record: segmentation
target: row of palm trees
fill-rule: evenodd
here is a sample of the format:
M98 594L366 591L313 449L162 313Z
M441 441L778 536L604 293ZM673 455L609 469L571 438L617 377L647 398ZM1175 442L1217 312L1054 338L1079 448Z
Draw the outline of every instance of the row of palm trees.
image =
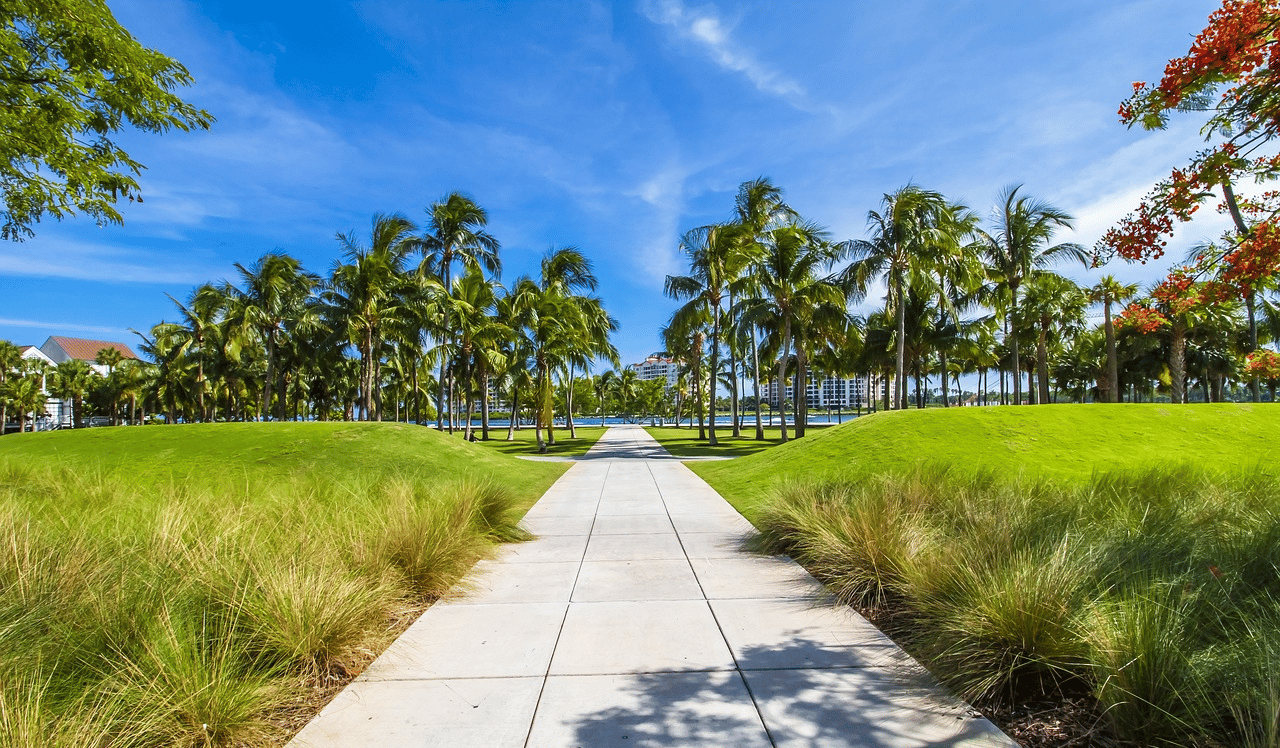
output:
M184 301L171 297L179 317L139 333L142 352L155 364L143 367L148 379L140 395L144 409L164 414L168 422L265 419L436 420L439 428L464 430L471 439L473 414L481 413L483 438L487 438L491 393L498 392L511 403L513 425L524 403L543 445L543 428L552 444L556 381L572 382L596 360L618 360L609 336L618 327L594 292L597 282L591 263L576 247L553 249L543 257L538 275L521 277L505 288L500 281L499 241L486 230L488 214L467 196L455 192L430 206L423 230L403 215L375 215L368 237L339 233L340 254L325 277L305 270L295 257L269 252L250 266L235 263L236 281L201 285Z
M1226 302L1175 315L1159 330L1117 323L1117 306L1137 296L1139 289L1107 276L1090 289L1052 271L1062 261L1088 266L1094 258L1081 244L1053 241L1056 234L1073 226L1069 214L1012 186L1003 191L988 223L966 205L912 184L884 196L879 207L868 214L868 237L836 243L822 227L801 217L783 201L781 190L763 178L741 184L730 219L688 231L679 245L688 261L688 274L666 278L665 293L681 303L660 335L668 353L680 362L704 439L717 443L715 418L704 418L721 385L728 389L734 436L739 436L739 382L750 382L758 403L762 383L771 379L779 392L792 381L795 436L804 436L807 417L806 384L815 368L822 376L863 377L883 396L883 408L908 408L914 379L916 408L928 401L927 379L936 375L944 407L953 404L950 389L960 390L960 375L977 375L980 393L971 402L989 403L988 372L998 373L999 403L1048 403L1060 398L1114 402L1167 392L1175 403L1188 399L1187 376L1200 380L1205 400L1222 400L1228 382L1241 380L1244 355L1258 337L1242 317L1240 303ZM883 295L883 308L862 318L848 311L872 295ZM1274 304L1263 301L1263 316L1280 337ZM1089 311L1100 303L1103 323L1089 324ZM787 440L786 402L782 402L782 440ZM764 438L757 407L756 437Z

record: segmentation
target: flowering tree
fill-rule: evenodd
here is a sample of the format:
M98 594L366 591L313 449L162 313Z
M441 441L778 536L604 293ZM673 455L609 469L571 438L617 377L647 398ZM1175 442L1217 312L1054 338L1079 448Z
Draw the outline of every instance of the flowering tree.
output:
M1280 353L1263 349L1255 351L1248 356L1245 370L1248 375L1262 381L1268 388L1273 402L1275 401L1277 385L1280 385Z
M1262 183L1280 177L1280 156L1272 153L1271 143L1280 131L1280 0L1224 0L1222 7L1215 11L1185 56L1170 60L1158 85L1135 82L1133 93L1118 109L1122 123L1163 130L1172 111L1202 111L1211 114L1204 130L1210 147L1196 154L1185 167L1173 170L1170 177L1158 183L1135 210L1105 234L1098 244L1098 263L1115 255L1141 262L1162 257L1176 222L1188 222L1207 199L1220 192L1223 199L1218 209L1231 215L1236 232L1201 256L1193 272L1212 282L1203 290L1211 296L1245 298L1249 318L1251 351L1257 347L1255 292L1258 286L1280 273L1280 193L1273 191L1251 199L1236 196L1233 185L1246 177ZM1254 379L1254 400L1259 390Z

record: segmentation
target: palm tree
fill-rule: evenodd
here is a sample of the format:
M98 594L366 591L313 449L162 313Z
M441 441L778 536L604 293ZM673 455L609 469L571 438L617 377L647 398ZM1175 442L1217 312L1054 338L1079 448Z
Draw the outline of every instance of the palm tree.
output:
M1026 196L1018 197L1021 184L1006 188L1001 194L995 218L994 233L980 232L980 244L994 279L1005 289L1008 303L1010 346L1012 352L1014 377L1013 385L1014 403L1021 403L1020 364L1018 334L1020 323L1019 288L1034 270L1047 268L1063 258L1074 259L1087 266L1090 257L1084 247L1074 243L1050 245L1053 236L1059 228L1073 229L1073 217L1043 201Z
M114 376L115 369L123 359L123 355L117 348L107 347L99 350L95 357L95 363L108 369L107 379L110 387L115 387ZM111 425L118 425L117 396L113 390L110 397L111 405Z
M535 432L540 452L545 452L548 444L554 444L553 417L554 399L553 374L566 364L575 351L575 338L581 346L580 337L587 328L586 318L589 306L599 303L597 299L580 295L584 291L593 291L598 283L590 262L576 247L549 250L542 260L539 280L526 277L519 279L511 290L514 320L524 336L533 362L535 385ZM547 442L541 438L544 426L547 430Z
M1105 403L1115 403L1119 401L1119 376L1115 334L1112 315L1112 304L1125 302L1135 297L1138 292L1138 284L1122 284L1112 275L1106 275L1100 279L1098 283L1090 289L1091 300L1103 302L1106 355L1106 374L1102 399Z
M1034 272L1028 280L1024 308L1027 318L1037 324L1037 372L1038 402L1046 405L1049 401L1048 341L1052 330L1060 337L1083 327L1089 297L1078 285L1069 279L1049 272Z
M452 291L452 269L455 264L460 263L467 268L477 269L482 267L495 276L500 276L499 241L484 230L488 220L487 212L470 198L458 192L453 192L428 207L428 221L427 232L421 239L421 247L424 253L423 272L439 279L443 288ZM438 428L443 428L442 422L447 381L446 370L447 356L442 356L440 362L439 390L437 396ZM453 343L453 332L450 318L446 314L443 324L443 341ZM454 415L451 409L449 422L452 428Z
M723 299L727 293L729 280L737 276L744 256L736 251L738 245L731 226L711 225L695 229L685 234L679 247L689 258L691 274L686 276L666 276L664 291L669 298L688 301L675 312L675 316L710 320L710 370L718 373ZM713 375L710 380L710 392L711 414L709 426L709 445L717 446L715 419L716 383L717 377ZM680 324L688 324L682 319Z
M613 390L616 385L618 377L614 370L610 369L595 378L593 385L599 402L599 410L601 421L601 427L605 427L606 400L609 393Z
M405 264L409 255L417 249L418 241L413 234L417 227L404 216L377 214L373 219L370 245L366 248L360 245L352 233L336 235L343 249L342 256L347 262L336 261L332 269L329 284L321 296L332 325L342 331L345 340L356 347L361 359L361 409L366 420L381 420L381 410L374 398L380 381L380 364L385 328L399 314L404 313L404 292L408 282L405 276Z
M795 392L797 405L796 420L797 436L803 436L807 403L807 349L809 344L826 329L839 328L846 315L847 298L838 279L829 275L822 275L842 256L843 245L832 245L826 241L826 232L813 223L795 222L769 230L765 255L752 267L750 283L760 291L760 297L744 302L743 315L748 324L760 326L773 332L778 352L778 387L782 426L781 439L787 441L784 397L787 367L794 343L797 369Z
M226 289L231 300L228 318L239 329L241 340L251 331L264 344L266 356L266 371L262 396L259 406L259 417L265 421L269 411L276 372L276 351L281 332L287 319L298 313L306 299L318 283L318 277L303 270L299 261L289 255L268 253L247 269L239 263L234 264L241 277L243 289L231 286Z
M858 298L864 297L872 280L882 277L887 281L886 310L894 310L896 326L895 408L906 407L905 301L909 286L925 291L933 288L931 259L934 247L944 245L951 237L942 228L948 206L942 194L909 184L895 192L883 195L881 210L867 213L872 235L870 240L853 240L843 244L856 260L843 272L842 279L848 292Z
M72 428L78 428L80 423L83 397L92 385L97 373L84 361L77 359L69 359L54 366L53 375L49 383L49 391L60 399L72 401Z
M45 409L46 398L40 375L32 373L8 379L4 390L7 400L11 401L18 413L19 425L19 433L25 431L28 412L32 415L32 432L35 431L35 415Z
M4 425L7 421L7 408L9 400L5 394L5 386L11 372L16 372L22 363L21 350L9 340L0 340L0 435L3 434Z

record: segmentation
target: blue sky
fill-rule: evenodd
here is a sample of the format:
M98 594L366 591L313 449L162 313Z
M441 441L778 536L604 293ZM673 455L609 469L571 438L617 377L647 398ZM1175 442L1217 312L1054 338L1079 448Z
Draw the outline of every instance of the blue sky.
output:
M136 342L130 332L176 316L164 293L183 299L198 283L232 278L235 260L248 264L265 252L285 250L325 274L339 251L334 232L366 234L376 212L399 212L422 222L425 206L453 190L465 191L490 212L490 229L503 243L504 281L532 271L549 246L577 245L595 262L606 306L622 324L616 342L625 362L658 349L657 332L675 306L661 294L663 276L684 271L675 248L683 230L728 217L738 183L764 174L782 187L791 205L842 239L863 237L867 214L885 193L913 181L988 214L1001 187L1016 183L1078 217L1074 239L1090 246L1160 178L1203 145L1194 121L1157 133L1125 130L1114 113L1134 80L1156 80L1168 58L1182 54L1217 3L1209 0L997 2L695 2L691 0L619 0L615 2L280 2L117 0L110 7L137 39L187 64L198 82L185 96L219 118L211 132L123 136L126 151L149 167L140 178L146 202L124 206L125 224L100 228L86 218L39 224L35 239L0 246L0 338L37 345L52 333ZM1226 227L1220 216L1208 215L1173 242L1171 255ZM1106 268L1129 282L1156 280L1168 262ZM1100 274L1062 268L1082 282Z

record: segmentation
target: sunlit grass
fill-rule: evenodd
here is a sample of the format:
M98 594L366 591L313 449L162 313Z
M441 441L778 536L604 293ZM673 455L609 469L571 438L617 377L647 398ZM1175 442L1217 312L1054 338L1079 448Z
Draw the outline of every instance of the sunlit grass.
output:
M521 461L470 445L451 445L445 436L393 425L289 429L272 423L259 430L236 424L193 428L181 439L182 426L95 430L118 434L129 444L110 443L99 452L80 434L42 440L0 439L0 746L252 746L277 744L286 737L274 715L306 694L357 674L420 609L439 597L498 542L523 537L516 524L527 507L566 467ZM151 434L168 454L168 470L144 450L129 461L128 448L142 450ZM228 448L221 466L211 441Z
M1280 501L1275 471L1255 470L1234 474L1175 468L1101 474L1086 482L1067 483L930 469L861 480L790 484L759 512L758 521L768 548L790 553L848 602L863 605L885 603L897 610L895 633L934 673L967 698L1013 698L1024 692L1052 692L1069 682L1089 687L1118 736L1141 745L1277 745L1280 729Z

